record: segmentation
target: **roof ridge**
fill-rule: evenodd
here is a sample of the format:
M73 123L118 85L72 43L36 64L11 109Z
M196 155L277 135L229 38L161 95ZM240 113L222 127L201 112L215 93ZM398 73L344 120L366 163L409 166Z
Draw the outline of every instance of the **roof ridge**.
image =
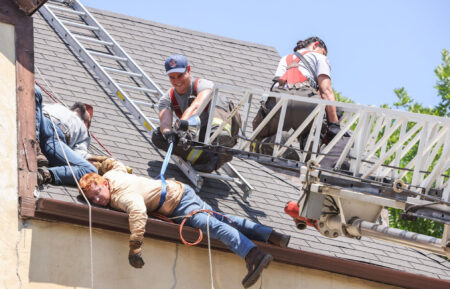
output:
M110 16L118 17L125 20L133 20L142 24L146 24L173 30L174 31L181 32L203 37L216 39L222 41L235 44L246 46L250 46L255 48L264 49L270 51L274 51L279 54L278 50L275 47L247 41L243 40L235 39L230 37L222 36L215 34L193 30L153 21L138 17L128 15L106 10L90 7L85 7L91 12L104 14Z

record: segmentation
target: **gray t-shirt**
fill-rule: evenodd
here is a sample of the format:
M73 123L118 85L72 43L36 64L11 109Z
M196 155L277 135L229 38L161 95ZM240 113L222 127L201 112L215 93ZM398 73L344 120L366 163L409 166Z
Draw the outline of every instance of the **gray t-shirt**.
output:
M180 109L182 113L188 108L195 98L196 96L194 87L195 83L195 79L192 79L190 88L184 95L179 95L174 88L174 95L178 103ZM158 108L161 112L164 109L170 109L174 113L174 108L170 98L170 93L172 89L171 87L159 100ZM197 95L204 90L209 89L213 91L214 86L214 82L204 79L199 79L197 86ZM226 103L224 98L219 95L219 97L216 102L216 107L220 107L226 110ZM202 121L208 118L208 114L206 110L205 110L200 117Z

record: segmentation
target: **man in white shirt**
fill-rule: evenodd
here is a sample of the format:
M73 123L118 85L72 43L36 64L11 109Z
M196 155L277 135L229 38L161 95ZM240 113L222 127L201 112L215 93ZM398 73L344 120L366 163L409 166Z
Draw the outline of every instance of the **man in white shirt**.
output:
M277 80L271 90L307 97L321 98L325 100L335 101L334 91L332 90L330 74L331 70L327 56L328 51L324 42L319 37L311 37L303 41L298 41L293 53L282 57L276 71L274 81ZM281 143L285 142L289 136L286 131L298 128L307 117L316 105L297 101L289 101L286 113ZM326 142L330 141L340 130L335 106L326 106L327 118L327 131L324 138ZM275 135L277 131L280 111L274 116L258 135L256 140L271 143L275 142ZM269 98L261 107L257 115L253 121L253 129L257 129L256 128L275 105L277 101L275 98ZM271 154L273 149L271 145L258 144L256 147L256 152ZM289 148L282 157L293 159L298 159L296 152ZM308 128L304 130L308 132Z

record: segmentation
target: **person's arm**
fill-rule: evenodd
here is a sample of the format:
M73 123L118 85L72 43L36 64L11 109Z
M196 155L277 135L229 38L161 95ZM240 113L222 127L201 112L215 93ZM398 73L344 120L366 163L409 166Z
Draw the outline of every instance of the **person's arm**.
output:
M203 89L197 96L192 103L184 112L181 118L179 119L184 120L188 120L191 116L195 115L202 104L208 98L212 91L211 89Z
M287 57L282 57L279 62L277 69L275 73L275 77L280 77L284 75L287 69L286 58ZM278 84L279 82L280 87L284 86L286 80L278 79Z
M170 131L172 129L173 113L171 109L167 108L163 109L162 109L159 114L160 124L160 130L163 135L166 131Z
M332 88L331 84L331 80L329 76L324 74L322 74L318 76L318 78L319 92L321 96L322 99L331 101L335 101L335 97ZM338 122L338 118L336 112L336 108L335 106L331 106L327 105L326 108L328 119L329 122L336 123Z
M146 224L148 219L146 206L144 200L144 199L141 195L133 193L124 193L119 196L113 199L112 198L111 207L125 211L128 215L130 233L129 248L129 264L136 268L141 268L145 264L142 258L142 249L141 247L143 242Z
M85 140L78 143L74 144L73 148L72 148L74 152L75 152L82 157L82 158L87 159L91 156L88 152L88 148L89 144L90 143L88 139L85 139Z

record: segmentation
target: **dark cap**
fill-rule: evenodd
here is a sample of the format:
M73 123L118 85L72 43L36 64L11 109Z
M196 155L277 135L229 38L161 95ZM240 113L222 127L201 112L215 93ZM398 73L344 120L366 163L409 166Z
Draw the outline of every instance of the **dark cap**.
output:
M178 54L175 54L170 56L170 57L166 59L165 64L166 75L174 72L183 73L185 72L188 65L188 62L186 57L182 55Z

